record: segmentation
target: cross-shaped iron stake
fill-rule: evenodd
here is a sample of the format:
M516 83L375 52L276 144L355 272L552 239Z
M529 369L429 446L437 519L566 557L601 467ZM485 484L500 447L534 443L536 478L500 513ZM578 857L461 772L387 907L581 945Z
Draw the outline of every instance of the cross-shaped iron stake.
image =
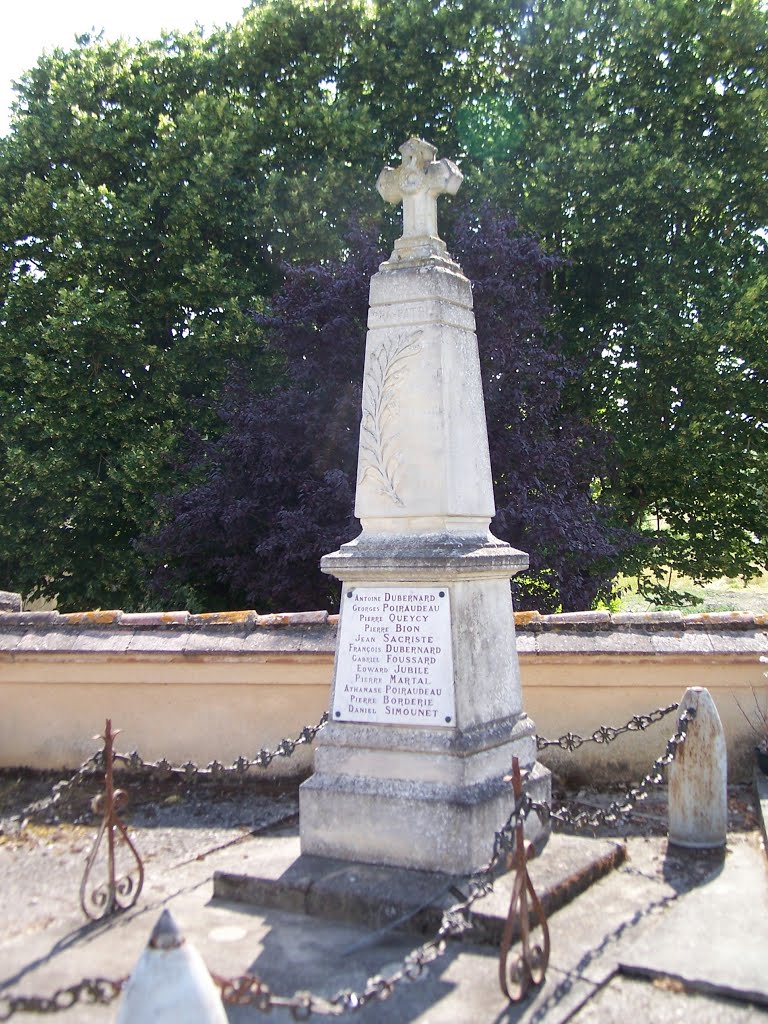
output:
M516 870L509 910L501 942L499 966L499 981L502 992L512 1002L521 1002L532 988L540 986L544 981L550 953L550 939L546 917L527 870L527 861L535 856L534 844L530 843L526 848L523 822L519 820L515 827L515 843L513 852L508 855L507 868ZM523 781L517 757L513 757L511 775L505 777L505 781L511 782L516 806L523 794ZM531 925L528 902L529 896L535 920L542 931L542 943L531 946ZM519 922L520 952L508 967L507 963L512 942L517 932L515 926ZM512 985L511 992L507 980L507 976Z

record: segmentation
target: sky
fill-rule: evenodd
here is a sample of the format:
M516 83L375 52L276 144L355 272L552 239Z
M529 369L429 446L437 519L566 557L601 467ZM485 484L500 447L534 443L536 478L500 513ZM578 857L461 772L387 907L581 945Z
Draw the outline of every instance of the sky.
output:
M26 70L35 65L41 53L59 46L68 49L75 45L75 37L87 32L104 30L105 38L111 40L119 37L147 39L156 38L163 29L192 30L198 22L207 29L238 21L247 0L21 0L17 2L6 0L0 22L0 135L7 134L11 101L14 97L11 84Z

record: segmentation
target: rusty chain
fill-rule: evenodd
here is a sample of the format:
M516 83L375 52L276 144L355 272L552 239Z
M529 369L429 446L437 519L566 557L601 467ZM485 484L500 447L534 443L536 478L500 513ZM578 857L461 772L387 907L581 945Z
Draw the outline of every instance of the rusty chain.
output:
M175 765L164 758L153 761L145 761L136 749L129 753L115 753L112 758L127 771L155 773L163 777L174 777L189 780L197 777L218 778L232 776L243 779L251 768L267 768L275 758L292 756L297 747L312 743L318 733L328 721L328 713L324 712L316 726L305 726L295 739L283 738L273 750L260 749L252 759L240 754L229 767L215 760L202 767L190 760L181 765ZM571 752L588 742L608 744L624 733L642 731L677 709L679 704L674 703L644 715L633 716L625 725L619 727L601 726L588 737L569 732L555 740L537 736L537 751L554 746ZM69 779L55 784L49 797L32 805L29 809L33 814L44 811L59 803L68 790L76 786L84 776L91 775L104 768L104 752L101 748L84 761Z
M145 761L136 750L128 754L114 753L115 762L121 764L129 771L150 771L166 777L173 776L189 780L198 777L205 777L217 779L227 776L235 776L242 779L251 768L266 768L278 757L286 758L292 756L298 746L311 744L318 733L328 721L328 713L324 712L319 722L314 726L305 726L295 739L284 738L273 750L260 749L252 759L240 754L229 767L215 759L204 767L196 764L190 760L182 765L174 765L164 758L154 761Z
M564 804L555 806L550 813L553 820L574 828L596 828L602 825L611 825L629 816L637 804L646 798L651 787L662 784L664 780L663 769L674 760L677 750L686 738L688 723L696 718L696 710L690 706L682 712L678 718L676 731L667 742L664 753L655 760L650 770L637 785L629 788L623 799L613 801L606 809L572 811Z
M467 878L467 896L443 912L441 924L434 937L410 952L401 962L398 968L385 977L378 975L371 977L361 991L343 990L328 998L300 991L289 997L276 995L258 976L246 975L230 979L212 975L226 1005L253 1006L264 1013L276 1008L288 1009L295 1020L307 1020L312 1015L337 1016L359 1010L371 1001L386 999L402 981L415 981L422 976L428 966L445 952L448 939L462 934L471 928L469 913L474 903L492 891L496 871L514 847L515 829L535 812L543 823L549 819L549 805L533 801L529 795L524 793L515 799L513 809L504 825L495 833L491 857L486 867ZM48 997L32 996L0 995L0 1021L8 1020L17 1012L52 1013L65 1010L79 1002L109 1003L118 996L127 979L112 980L99 978L93 980L85 979L78 984L58 990Z
M634 715L624 726L614 727L602 725L587 737L583 737L570 731L556 739L549 739L541 736L537 737L537 751L555 747L571 752L576 750L586 743L608 744L626 733L643 731L653 724L660 721L678 708L679 704L675 702L665 707L659 708L645 715Z
M243 781L251 768L266 768L278 757L286 758L292 756L297 747L312 743L318 733L328 721L328 713L324 712L318 723L313 726L305 726L294 739L283 738L273 750L261 749L252 759L240 754L229 767L215 759L202 768L190 760L182 765L174 765L164 757L153 762L144 760L137 751L126 753L113 752L113 763L122 765L124 770L136 772L143 771L164 777L191 780L195 778L219 779L231 776ZM103 747L85 760L69 779L60 781L53 785L50 796L29 805L26 812L30 816L51 810L62 801L67 792L79 784L82 779L105 769L105 757Z
M531 813L536 813L544 824L550 817L550 809L547 804L534 801L528 794L515 795L514 806L505 824L495 833L491 857L487 865L466 880L467 896L443 912L441 923L434 937L411 951L394 971L385 977L378 975L369 978L364 988L358 991L343 990L328 999L308 992L298 992L292 997L277 996L257 977L247 974L234 979L213 978L221 989L223 1002L232 1005L252 1005L265 1012L278 1007L289 1009L295 1020L307 1020L311 1015L338 1016L361 1009L371 1001L387 999L401 982L419 979L431 963L444 954L449 938L456 937L471 929L470 911L475 902L492 892L497 870L514 847L516 829L523 825Z
M49 996L16 995L0 993L0 1021L7 1021L16 1013L50 1014L64 1011L79 1003L108 1006L119 996L128 978L114 980L101 977L91 979L84 979L74 985L58 989Z

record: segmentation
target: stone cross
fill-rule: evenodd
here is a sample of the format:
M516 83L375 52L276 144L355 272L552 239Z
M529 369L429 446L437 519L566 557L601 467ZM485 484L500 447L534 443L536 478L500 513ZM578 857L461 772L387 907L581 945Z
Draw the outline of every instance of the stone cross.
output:
M464 178L456 165L449 159L435 160L436 148L423 140L411 138L400 147L403 162L399 168L385 167L378 179L376 187L384 200L394 204L403 202L403 234L396 244L396 251L401 250L400 259L408 256L445 255L445 246L439 239L437 228L437 198L442 194L455 194Z

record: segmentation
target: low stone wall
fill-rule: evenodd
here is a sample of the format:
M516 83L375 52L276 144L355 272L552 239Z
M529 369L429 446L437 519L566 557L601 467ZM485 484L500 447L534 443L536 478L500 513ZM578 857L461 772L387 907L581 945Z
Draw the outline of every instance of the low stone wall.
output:
M137 614L109 611L78 613L22 612L8 594L0 607L0 767L75 768L99 746L95 739L108 716L121 732L116 749L137 750L147 759L229 763L242 753L249 757L317 722L328 703L338 617L319 612L261 616L252 611L203 615L180 612ZM753 707L753 688L766 694L760 655L768 655L768 616L737 613L684 616L678 613L618 614L591 612L549 616L518 612L516 630L525 704L541 735L556 738L570 731L587 736L602 724L620 726L633 717L679 700L688 686L706 686L713 695L727 735L731 780L745 779L751 771L753 737L735 702ZM623 781L642 776L674 730L674 715L646 730L623 736L608 746L588 742L574 753L549 749L541 759L573 781ZM300 748L291 759L275 759L270 774L306 774L311 768L311 750Z

